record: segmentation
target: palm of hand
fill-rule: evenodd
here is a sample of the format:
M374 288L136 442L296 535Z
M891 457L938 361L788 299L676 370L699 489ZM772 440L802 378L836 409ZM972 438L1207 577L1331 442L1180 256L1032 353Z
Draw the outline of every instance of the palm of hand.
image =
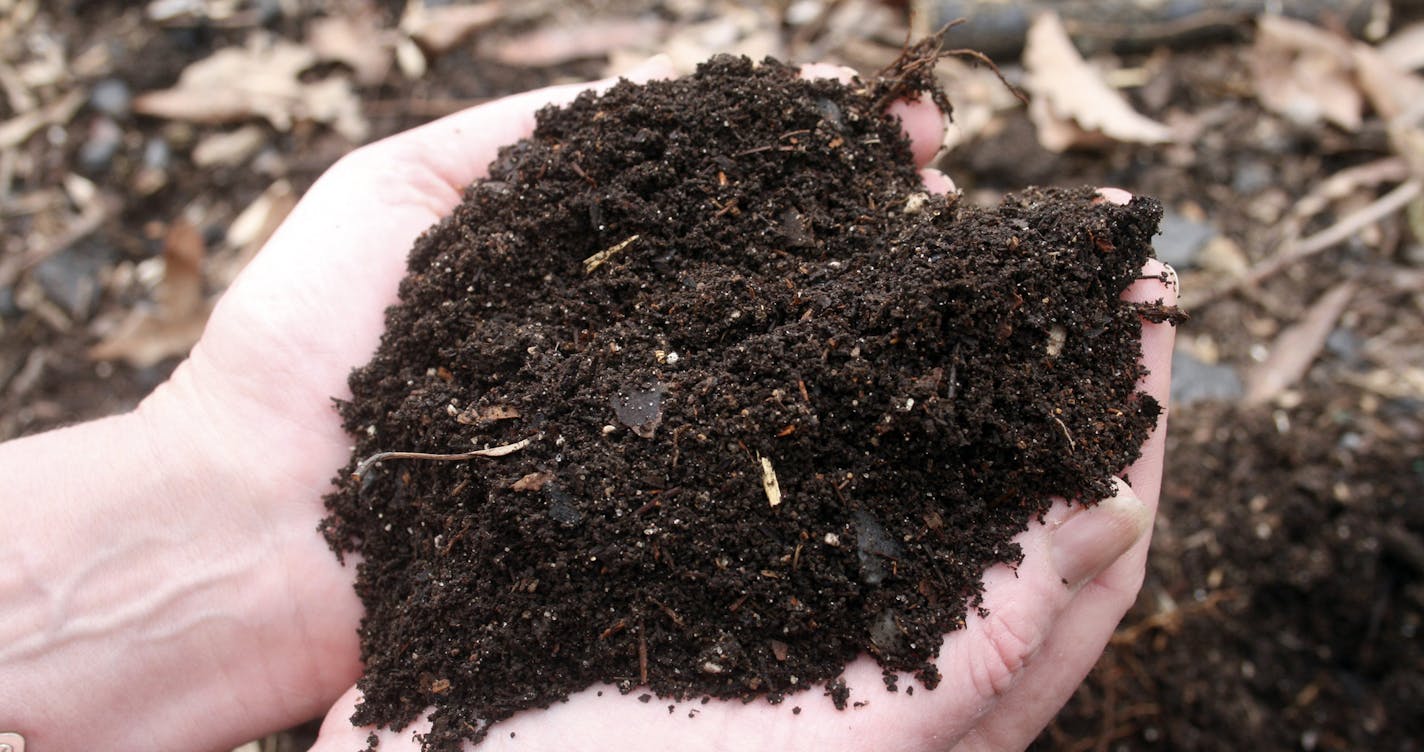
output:
M287 656L269 656L274 663L301 656L288 682L300 706L329 701L360 672L355 627L360 614L348 570L339 566L314 531L333 472L348 460L349 442L329 401L347 394L346 375L375 351L413 240L457 205L463 186L480 176L499 146L529 134L538 105L571 97L580 87L564 87L501 100L367 147L342 160L321 178L220 303L202 340L168 387L213 420L209 430L240 438L232 461L263 469L258 505L231 513L269 549L291 596L273 616L300 627ZM1146 542L1099 575L1135 539L1156 495L1144 493L1149 509L1127 492L1119 504L1105 505L1085 542L1097 547L1105 536L1118 542L1069 575L1054 567L1053 532L1070 512L1056 506L1047 524L1021 536L1027 558L1016 574L1004 568L989 572L988 618L972 617L967 628L949 636L938 663L946 681L933 692L891 694L881 690L880 669L864 657L848 669L847 678L863 709L837 712L819 691L791 697L781 706L733 703L686 705L678 713L610 691L589 690L547 711L522 714L500 725L483 746L492 750L515 745L522 749L623 748L931 749L1022 746L1034 736L1089 668L1139 584ZM369 733L346 722L356 697L352 689L333 708L318 749L357 749ZM933 154L940 128L938 112L901 110L923 163ZM1170 333L1148 330L1143 341L1154 374L1145 388L1162 398ZM1162 462L1158 436L1131 475L1146 489L1155 489ZM390 735L385 749L410 748L410 731ZM1053 655L1054 661L1029 661L1032 655Z

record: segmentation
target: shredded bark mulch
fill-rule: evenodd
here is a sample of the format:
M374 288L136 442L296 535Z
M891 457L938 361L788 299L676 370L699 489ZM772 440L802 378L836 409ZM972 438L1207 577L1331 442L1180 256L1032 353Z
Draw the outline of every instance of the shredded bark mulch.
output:
M356 443L322 529L338 554L358 553L365 697L353 721L401 728L434 706L425 749L455 749L521 709L546 706L599 682L668 699L781 697L835 679L861 651L933 688L938 645L980 603L982 571L1022 555L1011 539L1059 496L1087 504L1110 493L1109 476L1133 462L1160 409L1138 391L1141 313L1172 315L1119 300L1148 257L1162 209L1146 197L1118 207L1088 190L1026 190L989 211L924 193L905 139L883 106L903 94L942 98L919 53L871 82L808 81L778 63L718 57L684 80L617 87L541 113L534 137L506 149L454 213L417 241L379 352L350 378L354 397L339 408ZM836 703L869 688L837 686Z

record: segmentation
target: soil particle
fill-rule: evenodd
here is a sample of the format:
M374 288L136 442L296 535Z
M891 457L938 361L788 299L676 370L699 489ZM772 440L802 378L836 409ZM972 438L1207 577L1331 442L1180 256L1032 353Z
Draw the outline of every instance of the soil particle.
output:
M1012 539L1057 496L1089 504L1111 492L1108 478L1135 459L1160 407L1137 390L1141 310L1118 299L1148 257L1161 206L1143 197L1123 206L1095 200L1092 190L1027 190L992 210L963 206L950 197L909 198L923 191L905 139L881 106L895 96L920 94L942 101L925 65L904 65L869 83L801 80L791 66L718 57L684 80L614 88L541 113L534 136L506 149L457 210L417 241L379 352L350 378L353 398L339 407L357 446L331 497L323 530L337 553L358 552L364 698L353 721L401 728L433 706L425 750L454 750L520 709L546 706L601 682L643 699L780 698L820 683L839 709L851 693L840 672L860 652L933 688L940 678L932 663L942 637L979 605L984 568L1022 556ZM462 453L529 440L519 452L455 462L388 458L353 480L356 464L378 452ZM419 677L442 677L438 693Z

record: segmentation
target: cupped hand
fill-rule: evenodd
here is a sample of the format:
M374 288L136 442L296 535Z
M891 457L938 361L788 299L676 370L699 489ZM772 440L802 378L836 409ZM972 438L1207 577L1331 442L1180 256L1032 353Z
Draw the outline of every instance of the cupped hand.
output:
M851 665L844 676L863 706L839 711L818 687L779 704L727 702L685 703L670 713L666 703L643 703L608 686L590 688L549 709L523 712L499 724L479 747L483 750L733 750L740 749L831 750L997 750L1025 748L1063 705L1092 666L1140 587L1163 464L1164 423L1150 436L1140 460L1125 472L1136 488L1117 480L1117 495L1090 509L1056 504L1043 521L1017 537L1025 558L1018 567L997 566L986 573L985 614L971 614L965 628L947 636L937 662L943 681L937 689L913 694L884 692L880 667L865 656ZM429 726L422 723L397 731L353 727L349 721L360 693L353 687L330 709L317 751L359 749L374 732L385 750L417 750L416 736ZM892 107L911 137L916 160L923 167L934 158L944 129L941 114L929 104L898 102ZM1149 372L1141 387L1166 406L1173 329L1143 321L1143 358ZM1168 283L1145 278L1126 293L1128 300L1175 302L1175 276ZM925 185L934 192L953 191L953 183L937 170L923 169ZM847 79L849 71L831 66L807 66L805 74ZM1101 199L1125 204L1132 196L1119 189L1102 189ZM1165 267L1154 261L1143 272L1144 278L1159 276ZM480 175L474 171L460 174L457 186Z
M266 590L280 595L261 601L267 630L253 630L252 645L224 645L235 661L261 660L263 684L234 688L234 700L257 722L278 724L311 716L341 696L327 719L319 749L359 749L369 732L349 724L360 667L356 630L362 608L352 589L353 570L340 566L315 531L333 472L349 459L350 442L330 401L348 395L346 376L375 352L414 238L456 207L465 186L482 176L500 146L528 135L540 106L570 100L584 85L540 90L477 107L355 151L324 174L222 299L192 355L141 409L155 425L179 425L192 445L212 448L213 478L243 478L240 488L209 488L214 521L266 556ZM586 691L547 711L523 713L505 722L485 743L487 749L597 749L616 745L629 749L848 748L945 749L957 743L989 749L1023 746L1054 713L1090 667L1139 587L1162 460L1161 427L1130 474L1137 486L1091 510L1054 508L1045 522L1019 537L1027 558L1015 573L1003 567L988 572L987 618L972 617L966 628L948 637L939 661L945 680L937 690L908 695L861 691L867 707L841 712L816 690L777 706L720 702L700 707L697 719L611 692ZM929 103L896 103L893 111L902 119L921 166L933 158L942 137L943 117ZM1171 333L1165 326L1145 326L1144 355L1152 374L1143 387L1165 404ZM879 687L879 668L864 658L846 672L852 687ZM668 61L656 58L629 76L637 81L672 75ZM388 735L387 749L409 749L414 728ZM924 178L931 191L953 190L947 177L928 169ZM1153 299L1173 294L1144 284L1131 294ZM807 74L843 76L841 69L812 69Z

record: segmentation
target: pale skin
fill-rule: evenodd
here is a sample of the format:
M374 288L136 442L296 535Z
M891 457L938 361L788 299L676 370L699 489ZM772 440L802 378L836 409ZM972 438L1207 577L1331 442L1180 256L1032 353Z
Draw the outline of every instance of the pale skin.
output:
M349 725L360 669L356 630L362 608L352 589L353 568L340 566L316 531L333 473L347 461L351 449L330 400L347 394L346 376L374 353L413 239L457 204L463 187L482 176L499 146L529 134L537 107L573 97L578 86L542 90L484 105L357 150L326 172L223 298L192 355L133 412L0 445L0 731L20 732L37 752L109 749L222 750L329 711L316 750L346 752L363 747L368 732ZM845 674L859 708L837 711L817 687L782 704L686 704L678 711L593 687L548 710L526 711L494 727L481 750L994 750L1022 748L1037 735L1086 674L1140 587L1162 471L1164 426L1159 425L1116 496L1089 510L1056 504L1045 521L1019 536L1026 557L1016 571L997 566L986 574L988 618L972 616L966 628L948 635L937 663L945 680L935 691L885 693L876 665L862 657ZM1145 390L1166 404L1172 329L1144 325ZM944 124L932 105L896 103L921 165L932 159ZM1144 279L1127 292L1131 299L1175 301L1175 285ZM382 750L413 750L416 727L382 734ZM631 75L636 80L672 75L668 61L656 58ZM927 188L952 190L943 174L926 171ZM1128 194L1104 188L1101 199L1124 202Z

